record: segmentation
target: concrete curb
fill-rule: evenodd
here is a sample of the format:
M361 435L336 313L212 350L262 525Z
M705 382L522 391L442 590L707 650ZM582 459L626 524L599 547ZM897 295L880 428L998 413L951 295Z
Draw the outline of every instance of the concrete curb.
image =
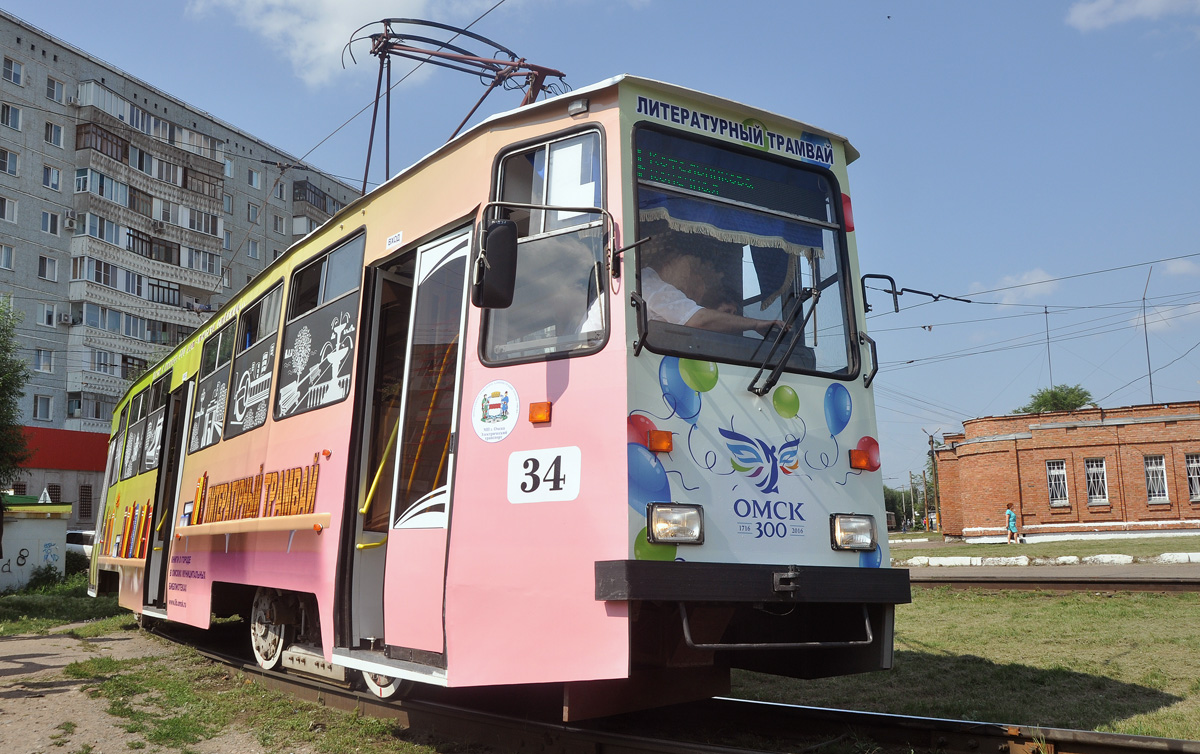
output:
M1002 557L983 557L955 556L943 557L915 556L904 560L892 559L893 566L910 568L927 567L1000 566L1019 566L1089 565L1127 565L1136 563L1147 564L1177 564L1200 563L1200 552L1194 553L1166 553L1156 556L1138 557L1122 554L1104 554L1088 556L1031 557L1023 555Z

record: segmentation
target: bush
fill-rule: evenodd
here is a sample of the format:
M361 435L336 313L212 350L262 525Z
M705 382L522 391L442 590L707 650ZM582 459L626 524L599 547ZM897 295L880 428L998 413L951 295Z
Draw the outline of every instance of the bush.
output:
M90 567L90 561L88 557L78 552L69 551L66 553L65 566L65 574L69 576L76 573L87 572Z
M27 591L31 591L40 590L55 586L64 579L56 567L52 565L44 565L35 569L24 588Z

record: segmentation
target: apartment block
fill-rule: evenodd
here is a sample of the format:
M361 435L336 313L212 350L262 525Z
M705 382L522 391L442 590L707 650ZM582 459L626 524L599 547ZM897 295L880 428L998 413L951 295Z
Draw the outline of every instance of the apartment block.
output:
M107 438L114 404L130 382L205 321L272 260L359 194L355 189L259 139L0 10L0 50L4 66L0 82L0 297L23 315L18 344L33 370L22 400L23 421L34 456L14 492L39 496L45 489L53 500L74 505L72 525L90 528L102 489Z

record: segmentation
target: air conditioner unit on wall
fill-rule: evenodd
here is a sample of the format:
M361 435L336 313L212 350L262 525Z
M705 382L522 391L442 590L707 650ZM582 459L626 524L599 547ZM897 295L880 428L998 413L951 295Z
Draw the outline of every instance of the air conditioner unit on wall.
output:
M58 324L70 325L72 323L71 314L68 312L60 312L58 315Z
M80 105L78 98L74 96L67 96L66 101L66 105L74 107L79 107Z
M154 220L151 224L152 230L155 232L161 232L164 230L165 226L164 222L159 220Z
M63 225L65 230L72 231L76 229L76 218L69 216L64 218Z

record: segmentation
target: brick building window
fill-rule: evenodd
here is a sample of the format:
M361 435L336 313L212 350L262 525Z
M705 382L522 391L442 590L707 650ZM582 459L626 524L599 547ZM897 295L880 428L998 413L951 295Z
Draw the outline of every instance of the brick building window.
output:
M1166 482L1165 465L1164 455L1146 455L1144 459L1148 503L1168 503L1169 499Z
M27 483L23 482L14 482L12 486L13 494L23 496L27 495Z
M80 520L85 521L91 520L93 517L92 485L91 484L80 485L79 492L78 516Z
M1054 507L1069 506L1065 460L1047 460L1046 465L1050 505Z
M61 502L61 485L57 484L48 484L46 488L51 501L51 502L56 504Z
M1087 489L1087 501L1089 505L1106 505L1108 501L1106 473L1105 459L1101 458L1085 459L1085 470Z
M1194 502L1200 501L1200 454L1189 454L1185 456L1189 494L1190 500Z

